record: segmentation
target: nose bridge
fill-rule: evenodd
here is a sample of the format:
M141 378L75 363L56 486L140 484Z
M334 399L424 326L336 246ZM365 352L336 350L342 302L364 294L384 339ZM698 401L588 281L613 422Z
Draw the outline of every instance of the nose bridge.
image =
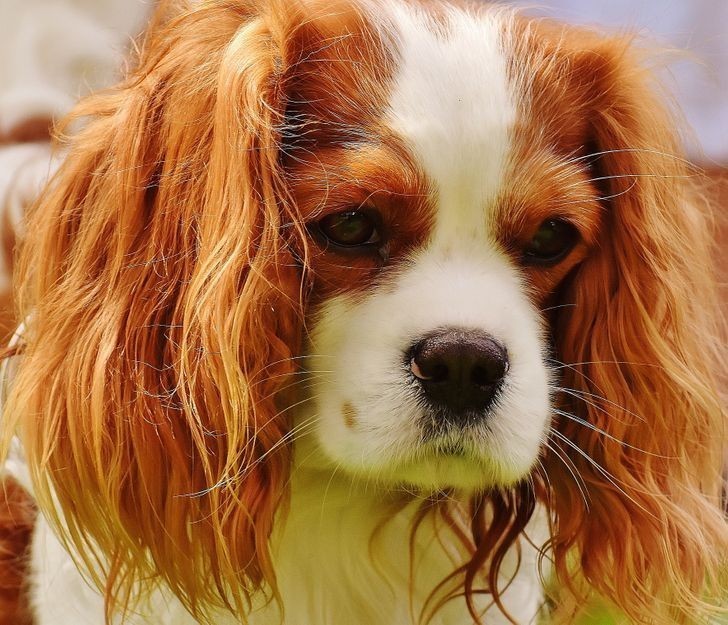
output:
M438 327L480 328L498 337L503 334L504 329L518 309L528 305L523 296L520 276L510 264L508 258L493 247L481 244L465 246L457 249L432 246L415 260L410 271L396 290L400 295L396 306L406 306L419 312L412 315L413 324L423 327L414 327L413 331L425 334Z
M447 208L447 214L440 219L435 228L431 242L432 247L442 253L456 254L466 248L489 245L486 231L485 218L482 214L476 216L466 207L454 203L451 208Z
M492 235L492 217L496 203L496 196L486 189L459 174L439 184L437 196L437 210L435 224L429 246L433 251L454 252L468 248L481 248L495 245Z

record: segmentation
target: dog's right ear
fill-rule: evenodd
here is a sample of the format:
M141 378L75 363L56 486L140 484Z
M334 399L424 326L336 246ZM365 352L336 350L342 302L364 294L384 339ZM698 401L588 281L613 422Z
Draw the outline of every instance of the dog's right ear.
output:
M643 52L629 36L606 37L587 31L560 28L540 33L540 74L534 82L532 97L557 101L558 87L571 94L586 125L571 128L582 154L574 159L586 165L602 211L597 243L563 285L559 305L553 314L554 348L559 361L561 395L547 459L554 497L551 548L559 580L579 595L581 581L620 608L630 622L698 623L724 612L725 555L728 551L728 525L719 506L725 448L726 412L719 391L725 364L722 317L712 272L714 260L708 214L695 200L689 164L681 157L675 122L663 105Z
M66 128L81 127L63 140L64 163L31 212L21 260L21 308L27 321L22 357L5 410L5 443L19 433L29 459L37 502L106 594L108 612L128 604L162 578L193 614L204 620L219 605L242 615L248 612L252 594L263 589L275 595L275 578L268 545L274 517L285 496L289 468L288 413L276 400L295 366L305 303L305 228L287 189L281 149L290 110L302 104L306 61L336 40L331 17L317 21L307 8L284 0L263 3L217 1L190 3L164 2L142 47L138 66L120 86L81 102Z

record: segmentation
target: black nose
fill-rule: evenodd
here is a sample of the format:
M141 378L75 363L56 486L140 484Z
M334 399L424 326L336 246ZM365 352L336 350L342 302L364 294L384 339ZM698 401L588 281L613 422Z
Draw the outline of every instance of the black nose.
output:
M429 401L452 416L460 416L477 412L482 413L491 405L508 369L508 360L505 348L489 335L481 331L457 329L445 329L429 336L419 342L412 348L409 365Z

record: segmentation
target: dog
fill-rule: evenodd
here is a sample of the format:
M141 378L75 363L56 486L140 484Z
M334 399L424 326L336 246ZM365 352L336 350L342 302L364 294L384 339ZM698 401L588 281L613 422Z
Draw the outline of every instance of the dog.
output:
M573 622L585 601L599 596L633 623L695 624L723 612L728 526L720 502L727 419L719 391L725 361L707 210L693 192L690 165L681 157L676 126L633 39L533 19L501 6L462 2L350 0L183 0L159 5L133 68L118 86L83 100L66 123L55 172L27 214L19 263L21 326L7 363L3 424L7 474L24 487L38 507L28 559L29 601L36 625L286 623L290 625L370 625Z

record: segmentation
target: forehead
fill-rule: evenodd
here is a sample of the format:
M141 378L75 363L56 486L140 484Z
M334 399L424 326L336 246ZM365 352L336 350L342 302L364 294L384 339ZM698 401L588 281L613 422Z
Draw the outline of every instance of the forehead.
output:
M437 232L483 240L526 205L530 205L548 180L564 180L579 174L579 162L571 158L583 146L589 99L583 76L573 79L573 36L562 29L545 28L509 9L481 3L465 5L411 0L359 0L354 13L324 13L328 19L317 27L316 45L300 55L289 112L299 126L294 128L295 144L286 145L292 168L306 172L296 180L310 180L325 188L327 198L338 180L360 180L361 157L371 153L390 154L369 167L390 163L392 172L407 173L391 191L412 195L426 189ZM338 154L327 162L321 159L322 149Z
M504 44L510 21L508 13L490 8L468 13L453 7L444 8L435 16L407 5L394 4L390 10L394 28L396 64L386 115L387 123L407 143L437 192L439 201L449 211L461 212L464 206L483 206L493 201L499 192L512 144L512 133L517 117L516 100L508 74L508 62Z
M424 0L342 0L335 5L309 0L316 9L297 30L308 35L298 36L287 61L293 72L286 78L288 131L286 149L314 149L332 145L355 149L364 144L402 143L441 192L469 191L479 202L495 198L506 168L534 148L573 151L584 137L584 122L596 89L589 87L597 74L603 50L589 50L594 44L584 32L526 18L512 9L476 2L457 4ZM578 62L584 56L591 58L591 65Z
M592 116L592 95L600 90L589 87L599 74L598 61L601 55L589 49L595 44L587 34L556 25L530 20L509 9L486 4L438 5L436 14L424 9L428 4L393 3L388 10L393 30L394 68L384 116L387 124L407 145L433 191L436 209L434 242L490 239L494 243L501 229L528 220L523 216L540 203L544 212L570 214L581 201L566 196L590 190L584 185L585 168L579 157L587 147L588 121ZM553 195L554 202L544 203L543 198Z

